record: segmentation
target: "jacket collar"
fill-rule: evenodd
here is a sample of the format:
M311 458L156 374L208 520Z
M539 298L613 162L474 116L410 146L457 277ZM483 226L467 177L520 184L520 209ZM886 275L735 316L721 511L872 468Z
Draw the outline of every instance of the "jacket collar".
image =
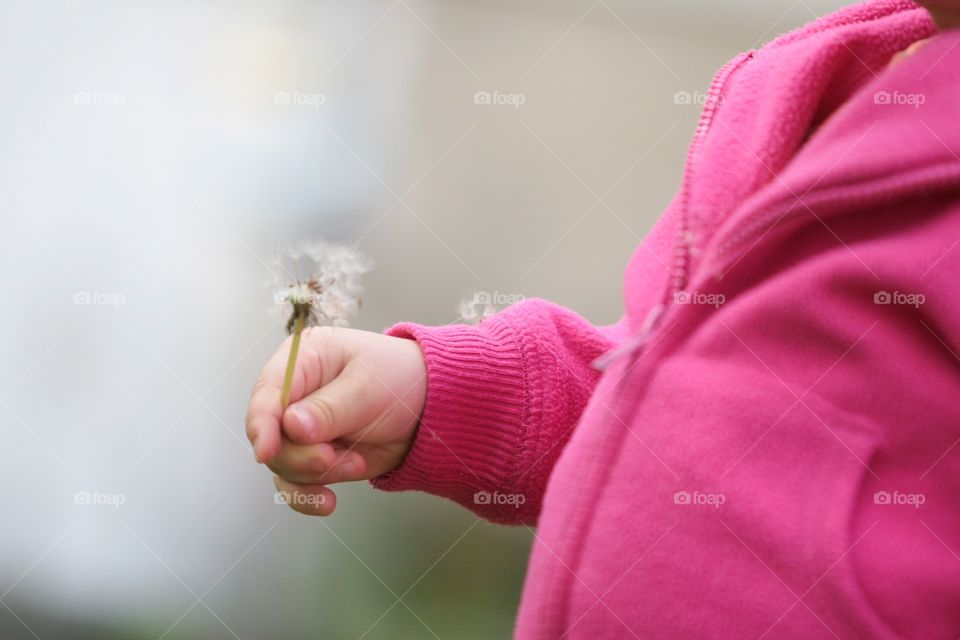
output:
M960 119L957 115L956 99L960 86L960 30L937 35L919 51L894 67L883 64L854 86L852 95L828 117L805 143L798 142L794 154L770 178L721 219L711 238L709 271L722 274L763 236L771 238L807 223L829 225L830 219L848 212L862 211L872 203L889 205L900 199L941 189L960 190ZM888 29L873 35L875 51L895 52L910 44ZM912 12L901 15L902 28L915 40L924 37L923 27L933 28L924 12L917 23ZM828 83L849 83L850 72L832 68ZM845 40L866 64L880 58ZM797 128L793 125L789 134L796 140Z
M832 126L840 111L848 111L851 99L858 102L863 98L862 88L884 74L892 55L934 32L928 13L908 2L883 0L858 4L782 36L754 54L729 77L717 99L718 109L690 170L687 201L690 237L695 246L705 247L720 226L732 220L743 204L762 191L784 189L785 174L798 165L806 169L807 162L800 162L800 149L816 141L819 146L837 138ZM826 178L842 159L837 153L812 169Z
M894 192L904 195L935 185L957 188L960 165L953 151L960 150L960 132L956 127L933 136L925 129L959 119L949 114L959 86L960 33L943 33L897 67L889 68L890 58L913 43L937 33L928 13L908 0L869 0L825 17L782 36L758 51L743 53L721 69L714 80L688 157L681 191L669 208L667 226L677 238L666 274L669 281L659 302L649 306L647 296L630 295L631 287L650 288L641 260L632 260L625 277L627 311L638 334L628 353L638 352L661 318L668 316L678 290L691 287L691 281L721 276L762 240L768 240L803 220L813 223L829 209L837 215L852 209L839 191L844 184L863 183L888 200ZM923 92L929 120L912 106L885 103L874 95L882 91L893 92ZM916 167L916 173L897 173L905 167ZM878 181L892 175L894 182Z

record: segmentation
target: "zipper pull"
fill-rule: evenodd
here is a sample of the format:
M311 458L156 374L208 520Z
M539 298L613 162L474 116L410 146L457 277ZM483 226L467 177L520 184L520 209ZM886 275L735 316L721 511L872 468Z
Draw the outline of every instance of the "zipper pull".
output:
M603 372L613 363L630 354L638 352L647 341L664 309L664 303L659 303L650 309L640 329L631 337L616 347L596 358L590 365L595 369Z

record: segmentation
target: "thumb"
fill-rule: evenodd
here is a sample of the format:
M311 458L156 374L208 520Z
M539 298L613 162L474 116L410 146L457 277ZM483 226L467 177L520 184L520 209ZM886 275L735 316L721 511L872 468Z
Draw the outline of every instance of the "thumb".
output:
M299 444L314 444L331 441L362 429L376 418L378 410L376 388L367 371L355 362L350 362L338 376L324 386L289 406L282 416L283 433L291 440Z

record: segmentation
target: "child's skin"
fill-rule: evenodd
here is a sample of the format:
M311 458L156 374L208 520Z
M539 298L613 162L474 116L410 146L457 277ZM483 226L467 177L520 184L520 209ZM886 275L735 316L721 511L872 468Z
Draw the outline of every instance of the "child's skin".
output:
M291 395L293 401L281 417L280 402L281 388L291 340L287 339L266 365L253 391L246 422L248 436L253 444L256 458L274 471L277 489L285 492L323 496L322 500L290 500L293 509L309 515L329 515L335 509L336 497L326 484L373 478L397 467L411 446L426 398L426 371L423 356L416 342L366 331L324 327L307 329L303 335Z
M426 398L426 368L421 350L415 341L352 329L311 328L304 333L291 396L293 401L281 417L280 394L291 339L286 340L265 366L253 392L246 421L247 433L258 461L267 465L275 474L274 482L279 491L317 496L323 499L289 501L291 508L308 515L330 516L336 505L336 497L326 484L375 478L399 466L413 442ZM928 9L941 31L960 27L960 0L928 0L918 3ZM903 53L907 56L916 49L916 45Z

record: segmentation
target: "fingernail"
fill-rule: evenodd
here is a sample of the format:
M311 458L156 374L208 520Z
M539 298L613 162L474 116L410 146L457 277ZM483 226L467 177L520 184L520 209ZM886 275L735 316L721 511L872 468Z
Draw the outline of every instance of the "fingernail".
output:
M313 416L304 406L295 405L290 409L297 420L308 437L315 435L317 430L317 426Z
M346 462L341 467L341 475L344 477L349 479L354 477L356 473L356 468L355 464L351 462Z

